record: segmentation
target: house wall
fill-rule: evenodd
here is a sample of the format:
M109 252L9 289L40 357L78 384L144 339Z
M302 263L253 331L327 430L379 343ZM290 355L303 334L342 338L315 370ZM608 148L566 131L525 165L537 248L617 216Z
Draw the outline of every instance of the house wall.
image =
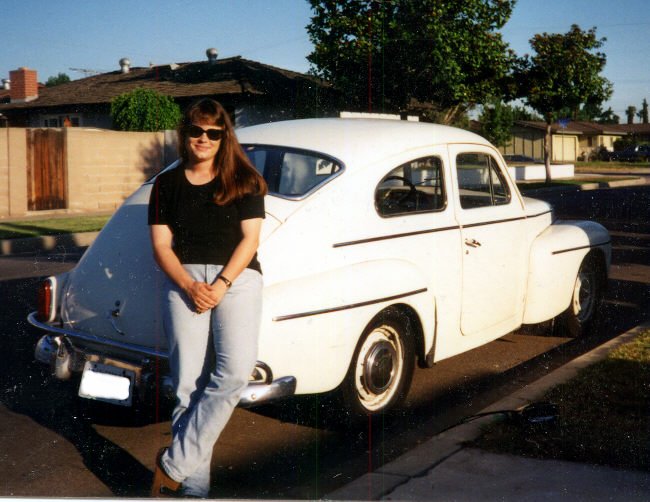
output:
M539 160L544 159L544 131L532 129L514 127L511 140L506 147L500 147L500 151L505 155L524 155ZM565 134L553 134L552 139L552 162L575 162L580 152L577 135Z
M506 147L499 148L503 154L522 155L541 160L544 156L544 132L535 130L519 128L513 128L513 132L512 139Z
M610 151L614 151L614 142L622 138L620 135L584 135L580 137L579 146L580 156L584 159L588 159L591 154L595 154L603 147Z
M176 158L176 137L174 131L152 133L134 132L125 132L80 128L63 128L66 155L65 162L67 184L67 199L65 212L77 212L113 211L141 184ZM27 129L21 128L0 129L0 217L19 217L39 213L28 211L27 148Z

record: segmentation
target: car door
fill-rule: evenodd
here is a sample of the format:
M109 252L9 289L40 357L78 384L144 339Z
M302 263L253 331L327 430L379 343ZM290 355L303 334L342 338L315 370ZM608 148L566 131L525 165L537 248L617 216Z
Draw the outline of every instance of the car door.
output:
M462 293L460 326L462 334L467 336L480 335L495 337L506 333L519 326L523 310L523 295L527 268L526 257L527 242L524 209L515 187L505 171L505 167L498 162L496 153L488 147L476 145L450 145L450 155L455 192L456 217L461 229L462 261Z

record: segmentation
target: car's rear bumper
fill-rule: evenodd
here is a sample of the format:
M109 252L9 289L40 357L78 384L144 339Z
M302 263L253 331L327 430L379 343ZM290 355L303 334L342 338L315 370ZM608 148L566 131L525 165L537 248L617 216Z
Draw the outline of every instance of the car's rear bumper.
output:
M28 315L28 321L31 325L49 333L40 338L35 349L35 358L40 362L56 366L61 360L65 360L68 367L64 368L58 367L55 375L61 378L75 372L80 372L86 359L90 356L100 354L119 360L123 359L130 365L137 368L138 382L142 384L141 395L143 395L145 384L150 381L147 372L153 358L168 360L168 354L166 350L152 348L111 340L80 332L58 327L39 321L36 317L36 311ZM297 381L294 376L286 376L274 380L270 369L264 363L258 362L256 369L263 369L264 381L251 381L240 397L239 407L252 407L294 395ZM162 377L163 385L169 385L169 379ZM67 357L62 358L60 351L68 351ZM174 392L171 388L165 392Z

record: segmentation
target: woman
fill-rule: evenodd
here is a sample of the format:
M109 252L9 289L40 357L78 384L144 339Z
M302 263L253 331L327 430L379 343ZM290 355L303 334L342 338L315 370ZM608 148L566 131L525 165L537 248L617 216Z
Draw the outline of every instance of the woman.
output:
M182 161L178 167L158 176L153 187L149 204L149 222L155 259L167 277L164 295L163 324L169 347L170 365L176 391L177 403L172 415L172 441L169 447L160 451L156 460L152 496L158 497L173 493L207 498L210 484L210 464L213 447L238 402L256 362L262 287L261 269L256 254L264 212L265 182L249 161L238 142L228 115L218 102L204 98L187 109L179 133L179 148Z

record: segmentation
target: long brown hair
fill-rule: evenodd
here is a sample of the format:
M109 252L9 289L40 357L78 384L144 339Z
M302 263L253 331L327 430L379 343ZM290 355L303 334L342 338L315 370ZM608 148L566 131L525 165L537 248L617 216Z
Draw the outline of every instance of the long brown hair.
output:
M189 159L186 143L187 136L186 131L187 127L194 123L213 124L224 129L220 147L214 161L215 176L218 180L218 186L214 196L214 202L219 205L226 205L246 195L267 195L267 186L265 181L252 164L239 143L236 136L229 116L221 104L212 99L204 98L194 103L186 110L178 131L179 156L185 161Z

